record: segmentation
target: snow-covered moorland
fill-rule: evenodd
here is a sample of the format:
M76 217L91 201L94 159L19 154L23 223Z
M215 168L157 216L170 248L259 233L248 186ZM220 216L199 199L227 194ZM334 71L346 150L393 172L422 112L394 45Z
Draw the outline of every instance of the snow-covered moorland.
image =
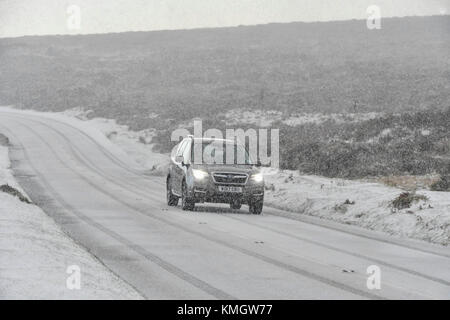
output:
M410 195L413 200L410 205L402 208L396 207L391 203L402 194L404 190L379 183L360 180L349 180L300 175L297 171L265 168L266 193L265 205L300 214L313 216L345 224L353 225L390 234L397 237L408 237L448 246L450 242L450 194L446 192L438 192L420 189ZM115 120L95 118L89 120L84 110L72 110L56 114L44 114L70 123L100 140L108 138L113 144L131 157L130 161L146 169L151 173L161 176L164 172L168 162L168 155L152 151L151 139L154 133L151 129L138 132L130 131L127 126L118 125ZM102 144L111 148L106 142Z
M0 299L140 299L141 297L135 290L111 272L94 257L63 233L53 220L35 205L20 201L18 197L0 191ZM8 148L5 144L6 139L0 135L0 186L8 185L18 191L25 194L13 177L10 167ZM67 274L68 266L78 265L80 269L80 289L68 289L66 282L71 274ZM77 285L75 280L72 284Z
M319 124L331 120L335 121L337 123L348 123L374 119L383 115L382 113L370 112L372 113L348 113L344 114L342 113L338 114L336 113L332 114L316 113L301 113L288 116L284 116L282 112L274 110L251 110L233 109L223 114L227 120L227 123L232 124L236 123L239 124L251 124L263 127L271 126L273 122L279 121L289 126L293 126L310 123Z
M265 169L266 191L265 204L277 208L300 214L308 215L378 231L385 232L394 236L413 238L448 246L450 242L450 194L446 192L435 192L424 189L415 191L418 199L413 201L409 207L399 209L392 205L392 201L402 194L404 190L379 183L354 180L333 179L315 176L305 176L291 170ZM168 155L156 153L152 149L151 139L152 131L146 130L139 132L129 131L127 127L118 125L114 120L100 119L87 119L84 112L79 110L65 112L65 114L74 117L85 120L84 122L99 130L141 165L159 175L164 172Z

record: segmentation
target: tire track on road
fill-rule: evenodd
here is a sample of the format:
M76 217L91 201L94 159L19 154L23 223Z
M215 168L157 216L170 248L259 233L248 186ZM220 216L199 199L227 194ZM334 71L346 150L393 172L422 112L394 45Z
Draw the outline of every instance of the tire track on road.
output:
M392 264L388 262L361 254L353 252L330 245L298 236L272 228L266 226L262 226L239 218L224 215L224 218L236 220L255 227L267 230L288 237L312 244L325 248L336 251L375 263L416 276L438 283L448 286L450 286L450 282L445 280L424 274L407 268ZM69 140L60 131L37 120L30 120L37 122L43 126L59 135L67 144L74 154L78 154L77 159L92 170L98 175L114 184L118 185L128 191L130 186L134 187L134 193L135 193L143 197L148 197L151 195L141 192L140 190L142 186L129 182L120 177L117 178L123 182L121 183L102 173L100 168L98 167L88 159L84 157L79 149L71 144ZM160 197L152 196L153 200L160 202ZM90 139L88 140L92 141L94 140Z
M336 251L353 256L357 258L363 259L376 264L385 266L394 269L435 282L443 285L450 286L450 282L443 279L438 278L434 277L406 268L396 265L390 263L379 259L366 256L362 254L356 253L350 251L309 239L295 235L272 228L258 224L249 222L245 220L235 217L227 216L227 218L239 221L241 222L258 228L267 230L278 234L312 244L325 248Z
M260 260L283 269L306 277L348 292L371 299L384 299L384 298L369 292L361 290L314 273L277 260L264 255L226 242L206 235L200 232L192 230L184 226L169 220L165 219L158 215L151 214L146 211L127 202L122 200L115 195L103 189L88 178L67 165L41 135L23 123L18 123L23 127L30 131L42 141L62 164L64 166L98 191L111 198L132 210L140 214L154 219L181 230L217 244L230 248L243 254ZM101 177L117 185L117 181L112 180L107 176L86 164L83 159L79 158L78 151L72 150L72 145L66 137L56 130L47 125L43 124L48 129L52 129L63 138L71 149L77 159L91 170ZM152 207L155 210L160 208ZM81 215L84 216L81 212L77 212ZM102 229L106 229L102 225Z
M374 235L368 235L352 230L347 230L345 226L333 225L329 225L321 221L312 221L311 217L304 217L299 215L297 216L280 214L272 211L269 214L310 224L336 231L353 235L354 236L365 238L371 240L382 242L406 248L440 256L450 258L450 252L449 254L430 249L418 247L412 244L401 243L395 239L388 239L380 238ZM151 181L146 174L145 170L140 171L129 167L114 155L103 147L100 143L83 131L69 124L57 119L50 119L53 121L78 132L97 145L101 152L119 167L140 178ZM41 119L44 118L36 115L24 116L17 112L7 112L17 115L22 119L31 120L30 117ZM47 124L37 120L33 120L50 128ZM273 207L267 206L267 207L271 208Z
M74 207L67 203L51 185L42 173L40 173L32 163L29 155L22 143L19 142L25 157L28 163L37 176L60 204L64 208L69 211L74 213L77 217L86 223L99 230L121 243L153 263L184 281L188 282L195 287L218 299L235 300L236 298L221 290L212 286L200 279L193 276L142 247L133 243L115 232L107 228L93 220ZM19 124L35 134L52 152L61 164L73 172L76 173L73 169L68 167L57 155L54 151L42 137L25 125ZM10 129L5 129L7 130L11 133Z

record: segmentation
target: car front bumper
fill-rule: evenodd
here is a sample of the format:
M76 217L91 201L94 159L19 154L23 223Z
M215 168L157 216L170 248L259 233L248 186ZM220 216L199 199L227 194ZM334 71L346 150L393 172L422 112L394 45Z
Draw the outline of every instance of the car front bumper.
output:
M195 181L190 189L190 195L194 200L196 202L225 203L237 202L243 204L247 204L258 201L262 201L264 198L264 183L248 183L244 185L239 185L219 184L209 181L199 182ZM219 191L219 186L228 186L241 187L243 192L225 192Z

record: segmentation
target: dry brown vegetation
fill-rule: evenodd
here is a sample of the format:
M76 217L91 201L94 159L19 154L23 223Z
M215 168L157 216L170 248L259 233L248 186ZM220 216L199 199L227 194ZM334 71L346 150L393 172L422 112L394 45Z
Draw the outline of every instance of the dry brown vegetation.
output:
M431 175L417 176L408 175L404 176L397 176L389 175L391 176L378 177L370 180L382 183L388 186L393 187L400 188L409 191L418 190L416 189L424 188L428 189L436 182L440 180L440 176L436 174L429 174Z

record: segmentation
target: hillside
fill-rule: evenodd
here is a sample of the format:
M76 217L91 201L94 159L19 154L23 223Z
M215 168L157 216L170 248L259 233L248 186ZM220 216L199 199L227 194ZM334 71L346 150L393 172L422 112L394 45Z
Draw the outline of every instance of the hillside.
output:
M158 151L170 151L170 133L181 124L185 124L195 117L202 117L205 128L225 128L229 123L226 114L245 110L258 113L276 110L280 118L270 124L281 130L280 162L283 169L299 170L303 173L336 177L359 177L383 175L399 175L450 174L450 16L383 19L383 29L374 31L367 30L365 21L275 24L229 28L176 31L136 32L98 35L29 37L0 39L0 105L13 105L19 108L49 111L61 111L77 107L93 111L89 116L111 118L136 130L154 128L158 130L154 142ZM308 118L308 114L327 121L319 123L298 123L299 116ZM237 116L233 125L237 127L259 126L241 122L243 117ZM361 120L338 122L336 118L353 118ZM279 119L296 119L292 124Z
M153 122L145 116L152 112L180 119L217 114L217 110L236 108L263 109L274 109L286 112L354 112L387 111L392 112L447 107L450 99L450 16L383 19L383 30L371 31L366 28L365 21L275 24L244 27L179 31L140 32L82 36L53 36L0 39L0 104L14 104L20 107L44 110L64 110L80 106L94 110L96 115L117 118L139 130Z

